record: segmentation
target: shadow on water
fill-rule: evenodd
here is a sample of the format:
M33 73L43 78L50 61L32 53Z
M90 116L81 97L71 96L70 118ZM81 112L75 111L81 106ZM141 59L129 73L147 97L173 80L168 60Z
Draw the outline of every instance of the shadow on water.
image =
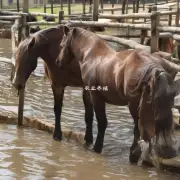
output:
M142 167L130 165L128 161L129 149L132 142L133 127L133 123L127 107L122 107L107 105L108 127L106 131L104 148L103 153L99 156L89 152L85 152L83 148L70 143L62 142L60 146L57 142L53 141L51 136L39 131L33 132L36 130L18 130L13 126L0 126L1 130L0 143L2 149L1 150L0 155L2 159L0 167L3 172L12 177L23 176L23 174L28 174L29 179L33 179L39 173L39 179L45 179L41 177L47 177L49 172L51 177L57 177L61 175L66 179L71 179L70 175L77 178L81 172L81 176L77 179L81 179L83 176L88 180L87 176L95 176L88 179L139 179L160 179L164 180L175 179L180 179L179 175L174 173L158 171L154 168ZM43 77L39 77L31 76L27 84L25 102L25 116L38 117L54 124L53 101L53 97L49 81L44 81ZM84 132L85 128L84 117L84 111L81 88L72 88L68 87L65 92L63 112L62 113L62 126L74 130ZM9 79L11 70L11 66L5 63L0 63L0 113L16 113L18 104L17 92L13 90ZM11 58L11 41L0 39L0 56ZM35 73L43 75L42 63L41 65L40 63ZM94 137L96 137L97 127L96 121L94 121ZM3 150L8 145L8 150L7 152ZM2 164L8 165L2 168ZM100 175L101 171L104 175ZM91 164L91 159L93 159Z

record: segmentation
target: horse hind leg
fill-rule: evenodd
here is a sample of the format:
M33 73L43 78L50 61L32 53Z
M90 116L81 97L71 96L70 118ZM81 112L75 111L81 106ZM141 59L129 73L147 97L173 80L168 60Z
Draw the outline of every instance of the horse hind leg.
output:
M84 140L86 141L86 145L89 145L93 143L93 135L92 131L93 121L93 117L94 113L93 109L93 105L90 98L90 93L88 91L84 90L83 91L83 101L85 109L85 116L86 130Z
M107 127L107 121L105 109L105 103L101 97L101 95L97 92L91 92L91 97L93 104L94 110L95 112L98 125L98 132L95 144L93 150L98 153L101 153L103 148L104 139L105 131Z
M141 150L139 145L138 142L140 139L140 134L138 126L138 106L137 104L139 103L129 103L129 110L132 117L134 121L134 138L131 148L130 146L130 150L129 161L132 163L137 163L141 155Z
M60 140L58 141L62 140L62 135L61 124L60 119L61 121L61 114L63 101L64 91L64 87L60 88L57 88L52 85L52 89L54 97L54 105L55 121L55 128L54 132L53 137L55 140Z

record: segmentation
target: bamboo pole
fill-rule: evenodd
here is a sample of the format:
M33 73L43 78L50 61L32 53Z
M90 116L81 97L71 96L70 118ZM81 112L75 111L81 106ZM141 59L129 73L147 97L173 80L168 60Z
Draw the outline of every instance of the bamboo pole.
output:
M84 27L88 26L87 27L91 26L98 27L104 27L119 28L127 28L129 25L129 29L130 28L141 30L143 29L147 30L151 30L151 25L149 24L137 24L121 23L114 23L110 22L112 23L105 22L85 21L70 21L71 23L70 25L73 26L81 26L79 27L83 26L81 27L86 26ZM70 22L66 20L64 20L60 23L65 24ZM26 24L33 24L37 22L33 22L29 23L29 22Z
M99 0L93 0L93 16L92 17L93 21L98 21L99 5Z
M123 38L119 38L107 35L98 34L99 36L105 40L113 42L121 43L119 44L135 49L142 49L147 51L150 52L150 47L148 46L142 45L132 40L125 39Z
M15 21L13 20L18 19L22 17L20 16L15 15L13 16L0 16L0 20L4 20Z
M0 24L7 24L12 25L14 23L11 21L6 21L0 20Z
M167 32L176 33L180 33L180 27L176 27L164 26L163 27L161 26L157 28L159 29L158 30L161 32Z
M99 17L104 18L116 19L125 18L131 18L129 19L134 18L149 18L150 20L152 13L132 13L130 14L125 14L117 15L103 14L99 14Z
M28 22L25 24L29 26L42 25L47 25L45 26L50 25L50 26L53 25L59 25L59 22L48 22L38 21L40 22L36 21L38 22ZM70 21L66 21L66 23L65 24L69 22ZM62 22L61 21L61 23L62 23Z

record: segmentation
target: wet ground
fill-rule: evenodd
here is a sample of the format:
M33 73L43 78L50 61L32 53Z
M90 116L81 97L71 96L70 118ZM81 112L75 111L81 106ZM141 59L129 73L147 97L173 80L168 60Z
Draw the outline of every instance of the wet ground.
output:
M2 163L0 170L11 177L22 176L22 172L26 173L27 179L36 179L35 177L38 173L37 179L42 179L46 176L44 172L47 171L47 178L49 173L51 177L63 177L66 179L99 179L97 180L106 179L138 179L161 179L159 180L179 179L180 175L173 173L162 171L158 171L154 168L135 166L130 165L128 161L129 149L132 142L133 126L132 119L127 108L109 105L107 105L108 128L106 129L105 142L103 153L99 156L93 153L87 152L76 144L68 143L64 142L60 143L52 141L52 136L45 133L33 130L17 130L15 126L6 126L0 125L1 133L0 140L2 149L9 145L9 149L7 152L15 152L20 155L23 162L21 164L23 171L16 169L18 165L11 166L8 164L15 164L12 155L8 156L10 159L6 159L6 155L6 151L1 150L1 158L4 163ZM42 77L31 76L27 83L25 103L25 115L33 117L38 117L47 121L54 123L53 102L52 92L48 81L44 81ZM70 87L65 90L64 105L62 115L62 126L71 129L84 132L85 128L84 117L84 111L81 88L70 88ZM5 114L16 112L18 103L17 94L12 88L11 83L9 79L11 66L6 63L0 63L0 113ZM11 41L0 39L0 56L11 58ZM18 146L29 149L24 155L16 152ZM35 73L42 74L42 66L40 65ZM96 122L95 120L93 129L95 136L97 131ZM20 138L23 138L23 144L20 143ZM32 150L35 146L38 150ZM20 148L19 147L20 151L25 151ZM36 133L40 133L39 137ZM44 140L40 140L41 136ZM89 162L90 159L94 159L92 161ZM61 172L65 172L61 176ZM1 175L0 179L4 179ZM52 175L50 169L52 169Z

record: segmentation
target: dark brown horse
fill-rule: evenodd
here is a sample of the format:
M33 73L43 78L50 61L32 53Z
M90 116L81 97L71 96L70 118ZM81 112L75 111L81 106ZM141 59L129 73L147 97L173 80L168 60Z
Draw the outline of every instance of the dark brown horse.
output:
M60 46L61 46L61 51L59 56L57 62L62 69L68 68L75 61L79 63L84 87L86 89L90 88L90 94L98 124L98 133L94 148L95 152L102 152L105 131L108 123L106 116L105 103L116 105L124 106L128 105L131 114L134 120L134 140L130 150L130 162L137 162L140 155L134 154L134 150L136 149L140 137L149 143L150 153L154 144L150 141L156 136L156 145L158 144L160 135L164 138L163 145L173 149L171 136L172 134L173 121L171 107L172 109L175 93L174 82L172 77L168 74L161 64L162 59L147 52L140 50L129 50L118 52L109 47L107 43L94 33L80 28L74 28L70 30L66 25L64 29L65 34ZM171 154L171 156L174 156L173 150Z
M80 72L80 68L78 63L74 61L66 70L60 70L56 64L56 59L60 51L60 46L59 46L64 34L62 25L59 26L42 30L28 37L23 41L19 45L16 52L15 61L16 61L15 66L15 74L13 80L13 84L18 90L25 87L26 82L31 74L35 69L37 65L37 60L40 56L44 61L46 66L45 71L51 82L52 89L54 97L54 102L55 124L55 129L53 137L57 140L61 140L62 136L60 118L61 120L61 114L64 92L66 86L82 87L82 80ZM85 108L85 116L86 128L87 126L85 137L86 143L92 143L93 141L92 131L93 111L93 107L91 101L89 101L88 92L83 89L83 100Z

